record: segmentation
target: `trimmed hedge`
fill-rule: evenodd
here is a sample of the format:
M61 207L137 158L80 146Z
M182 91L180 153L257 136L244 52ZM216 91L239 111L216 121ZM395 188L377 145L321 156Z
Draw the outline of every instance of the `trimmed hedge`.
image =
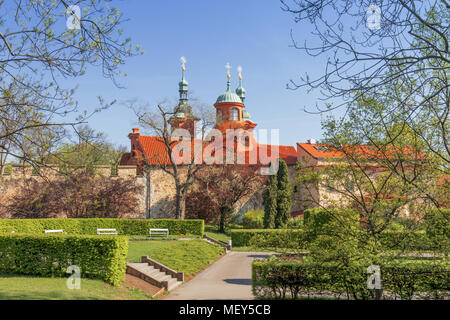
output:
M260 239L267 242L278 243L282 244L283 243L277 240L287 235L291 235L295 234L298 235L298 239L302 241L304 232L299 229L238 229L236 230L231 230L231 235L232 245L236 247L245 246L250 246L252 238L257 235Z
M280 299L291 298L295 299L302 295L319 295L323 293L351 299L375 299L375 292L367 288L367 266L359 265L344 267L310 263L301 263L293 261L263 260L255 260L252 265L252 289L255 296L259 298L276 298ZM418 295L427 298L441 299L450 295L450 272L448 265L410 262L380 267L382 289L392 298L410 299Z
M117 286L123 281L125 274L128 249L128 236L112 236L104 235L100 236L82 235L53 235L44 234L40 235L20 234L0 234L0 273L7 274L19 274L58 277L70 277L66 272L69 265L77 265L81 270L81 277L100 279L113 285Z
M412 232L408 233L402 232L394 232L386 231L381 234L381 243L383 247L389 250L400 250L404 249L408 251L443 251L443 247L449 249L448 240L447 238L447 244L441 242L439 248L433 240L429 238L425 232Z
M244 228L249 229L262 229L264 228L263 221L264 215L264 211L262 210L256 209L252 209L245 213L242 219L242 223Z
M204 221L195 219L182 220L170 219L125 219L103 218L82 218L78 219L72 218L57 218L53 219L0 219L0 232L8 232L13 231L21 233L42 234L47 229L62 229L69 234L96 234L97 228L114 228L118 230L119 235L148 235L149 228L168 228L170 233L175 235L188 234L203 236L204 230Z

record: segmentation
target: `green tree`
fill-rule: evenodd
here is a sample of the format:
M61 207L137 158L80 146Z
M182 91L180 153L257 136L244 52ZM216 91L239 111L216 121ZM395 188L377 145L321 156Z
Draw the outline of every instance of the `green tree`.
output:
M104 134L101 132L96 132L87 126L83 126L78 128L77 142L65 143L61 145L53 155L53 161L61 166L65 174L66 173L82 169L87 172L94 173L96 166L111 166L112 174L114 174L122 155L125 151L125 146L116 146L106 141Z
M290 212L292 200L292 194L290 185L289 180L289 174L287 165L283 159L279 159L279 166L277 174L277 207L275 219L275 228L284 228L286 225L290 217Z
M270 176L267 182L266 187L263 193L264 215L263 223L265 228L275 228L275 219L277 212L277 201L278 195L277 191L278 187L277 176L275 174Z

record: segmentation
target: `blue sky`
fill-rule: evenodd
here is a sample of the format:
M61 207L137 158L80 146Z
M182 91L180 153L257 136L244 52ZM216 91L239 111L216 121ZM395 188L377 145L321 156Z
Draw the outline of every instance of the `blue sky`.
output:
M225 1L199 0L192 1L112 0L112 5L117 7L131 20L123 26L126 36L130 36L135 44L139 44L146 53L142 56L130 58L122 68L129 76L118 79L125 89L117 89L110 80L102 78L100 69L90 69L86 75L69 83L79 85L76 96L83 108L92 109L97 106L97 96L101 96L108 100L115 99L122 101L134 98L155 105L166 98L176 102L178 95L178 83L180 79L180 56L186 56L186 77L189 83L189 88L200 101L212 108L216 98L226 90L226 72L225 65L228 61L232 67L232 88L236 89L238 81L236 67L241 64L243 71L243 86L247 90L246 109L258 125L257 129L280 129L280 144L291 145L312 138L321 138L320 115L304 113L304 107L314 110L319 93L307 93L305 89L293 91L285 88L290 79L297 79L306 72L314 76L323 71L324 59L313 58L291 47L290 30L294 31L295 38L299 41L311 38L309 26L294 23L292 16L282 11L278 0L229 0ZM129 146L127 135L136 124L135 115L123 105L117 105L94 116L89 122L89 126L106 133L109 142Z

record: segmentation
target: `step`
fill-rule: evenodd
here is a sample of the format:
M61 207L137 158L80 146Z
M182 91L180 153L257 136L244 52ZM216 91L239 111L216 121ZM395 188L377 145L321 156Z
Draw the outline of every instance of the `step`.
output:
M177 287L183 283L182 281L178 281L177 278L173 277L169 275L152 266L147 263L128 263L127 265L135 269L141 273L159 282L167 281L168 284L167 289L169 291Z
M146 266L139 270L142 272L148 275L154 274L160 272L160 270L155 268L152 266Z
M156 280L161 281L159 282L166 281L167 281L171 279L172 278L171 275L166 275L165 273L161 272L160 273L153 276L151 277L154 278Z
M182 284L182 281L176 281L168 285L168 291L170 291L174 289ZM175 278L174 280L176 280Z
M149 266L148 265L148 263L129 263L127 264L134 268L138 270L141 270L141 268Z

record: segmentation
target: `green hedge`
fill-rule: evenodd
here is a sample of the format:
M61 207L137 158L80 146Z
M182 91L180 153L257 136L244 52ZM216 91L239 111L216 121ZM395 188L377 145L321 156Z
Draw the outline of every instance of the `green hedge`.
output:
M367 266L358 265L344 267L310 263L301 263L293 261L281 261L275 260L255 260L252 265L252 289L256 298L276 298L280 299L291 298L295 299L302 295L308 295L333 294L337 297L355 299L375 299L375 292L367 288ZM380 267L382 290L392 299L410 299L419 294L424 298L435 299L450 298L450 284L449 280L450 272L448 265L410 262Z
M242 223L244 228L249 229L262 229L264 228L263 223L264 211L262 210L256 209L252 209L245 213L242 219Z
M100 236L84 235L54 235L6 234L0 234L0 273L7 274L19 274L58 277L70 277L66 272L68 266L75 265L81 269L81 277L101 279L113 285L119 285L124 279L126 268L126 259L128 251L128 236L112 236L104 235Z
M8 232L13 231L23 233L42 234L47 229L62 229L69 234L96 234L97 228L114 228L118 230L119 235L148 235L149 228L168 228L170 233L174 235L189 234L202 236L204 232L204 221L195 219L180 220L172 219L127 219L89 218L83 219L58 218L54 219L0 219L0 232Z
M440 252L449 247L447 238L447 244L443 242L438 245L431 239L427 235L425 232L411 232L407 233L403 232L393 232L387 231L380 235L381 239L381 243L383 247L389 250L395 250L418 251L433 251L438 250Z
M303 239L303 231L299 229L239 229L237 230L231 230L231 235L232 245L236 247L245 246L249 246L252 244L251 241L254 236L258 236L259 239L274 243L277 242L282 246L282 241L277 241L281 238L282 239L289 235L290 237L295 234L298 235L299 240Z

